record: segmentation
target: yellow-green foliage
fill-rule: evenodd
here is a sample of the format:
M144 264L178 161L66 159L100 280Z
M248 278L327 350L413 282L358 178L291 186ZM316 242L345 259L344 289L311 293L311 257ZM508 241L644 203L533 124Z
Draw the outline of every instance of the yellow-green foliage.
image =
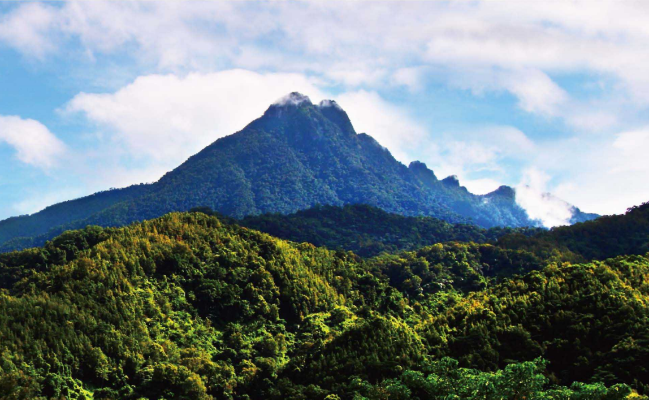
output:
M506 276L540 268L542 262L527 253L499 249L492 246L456 243L432 246L416 251L364 260L352 254L283 241L255 231L224 223L204 214L173 214L123 228L96 228L67 232L41 248L0 255L0 398L138 399L357 398L467 398L466 393L480 393L470 382L482 382L491 394L476 398L511 398L622 399L630 393L627 385L553 387L556 382L602 381L609 385L623 382L644 391L646 382L648 285L649 263L645 257L628 257L602 263L579 265L552 265L519 278ZM496 371L467 370L464 366ZM551 361L547 367L537 356ZM460 360L442 359L447 354Z

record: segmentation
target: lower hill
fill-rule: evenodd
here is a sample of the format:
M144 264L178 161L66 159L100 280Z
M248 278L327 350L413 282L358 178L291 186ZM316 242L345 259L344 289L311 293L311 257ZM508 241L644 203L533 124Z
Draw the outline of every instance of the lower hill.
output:
M541 228L506 228L500 227L487 229L471 224L454 224L432 217L418 217L389 213L379 208L362 204L355 204L344 206L317 206L288 215L276 213L245 217L238 220L225 216L206 207L199 207L189 210L217 216L222 220L264 232L276 237L297 242L307 242L334 250L350 250L359 255L367 257L377 255L383 252L393 252L401 250L411 250L435 243L454 241L485 243L493 241L507 234L519 233L526 236L546 231ZM30 247L41 246L48 240L64 231L63 227L44 235L13 239L0 246L0 252L11 251Z
M622 255L642 255L649 252L649 203L629 208L624 215L605 216L594 220L551 229L535 228L495 228L485 229L469 224L453 224L431 217L408 217L390 213L368 205L350 205L342 207L320 206L288 215L272 214L252 216L231 222L268 233L279 238L300 242L307 242L333 249L350 250L362 256L374 256L384 252L392 252L417 249L431 244L454 241L459 242L492 243L504 249L523 249L546 259L554 257L565 261L602 260ZM195 209L208 214L214 214L210 209Z
M540 231L535 235L521 235L515 232L499 238L498 245L505 248L524 249L534 252L560 247L583 257L588 260L596 259L601 260L622 255L642 255L649 252L649 202L629 208L625 214L601 217L595 220L578 223L574 225L554 228L548 231Z
M364 260L353 253L288 242L199 213L175 214L121 228L91 228L66 232L42 247L0 255L0 398L139 399L499 399L612 399L641 398L649 382L646 369L649 304L649 260L641 256L622 257L604 262L573 265L539 257L527 251L503 249L488 244L449 243Z
M359 255L367 257L377 255L383 252L393 252L401 250L412 250L432 244L451 241L485 243L496 240L504 235L516 232L527 236L545 231L540 228L494 228L486 229L470 224L453 224L431 217L410 217L386 212L375 207L360 204L341 207L329 206L319 206L288 215L276 214L266 214L258 216L250 216L235 222L240 225L268 233L276 237L298 242L306 242L336 250L350 250ZM209 214L210 210L202 210Z

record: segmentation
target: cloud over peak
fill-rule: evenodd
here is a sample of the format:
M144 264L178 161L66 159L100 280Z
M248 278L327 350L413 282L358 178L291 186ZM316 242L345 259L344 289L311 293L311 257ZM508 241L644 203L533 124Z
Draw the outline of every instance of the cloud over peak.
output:
M115 143L134 156L165 163L168 167L174 166L215 140L238 131L255 118L259 117L274 100L293 90L321 95L315 85L302 75L277 73L262 74L244 70L229 70L213 73L192 73L184 76L172 74L156 74L141 76L131 83L112 93L80 93L67 104L66 109L69 113L79 113L105 133L111 142Z

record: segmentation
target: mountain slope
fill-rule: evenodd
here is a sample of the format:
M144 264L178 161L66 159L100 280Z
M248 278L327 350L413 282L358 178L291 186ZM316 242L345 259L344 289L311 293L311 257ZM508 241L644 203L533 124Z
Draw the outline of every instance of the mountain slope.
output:
M35 214L8 218L0 222L0 244L16 237L32 237L45 234L54 227L85 219L117 203L142 196L151 185L142 184L120 189L114 189L96 193L89 196L52 205Z
M485 291L473 293L449 310L447 314L431 321L430 329L438 333L437 342L444 353L456 358L464 365L479 368L496 368L518 360L529 359L541 356L549 360L553 377L563 383L579 380L598 380L609 384L622 381L633 382L646 393L649 388L649 369L646 364L632 366L636 361L649 358L649 312L647 292L647 277L649 273L649 258L640 256L625 256L601 262L579 265L550 266L542 270L509 279Z
M52 237L66 229L88 225L117 226L156 217L172 211L186 211L194 207L206 206L226 215L236 217L266 213L290 213L320 204L337 205L364 203L398 214L433 216L449 222L471 222L483 227L504 226L516 227L537 225L516 202L513 190L505 187L484 196L472 195L452 177L440 181L423 163L413 162L407 167L399 162L384 148L369 135L356 133L346 113L334 101L324 101L314 106L306 96L294 93L269 107L263 116L251 123L238 133L219 139L153 184L101 194L92 202L85 198L70 203L70 207L54 206L40 213L20 219L20 224L0 222L0 244L14 238L41 235ZM574 220L589 219L593 217L574 209ZM14 248L24 247L30 240L15 241Z
M0 255L0 398L138 399L326 399L364 397L370 399L405 398L517 398L624 399L631 393L628 385L574 384L575 378L626 384L642 389L647 382L646 353L649 301L644 282L649 266L645 257L632 257L596 264L555 266L507 280L484 291L486 276L495 273L513 259L518 267L525 265L525 252L502 252L485 244L440 245L366 261L352 254L287 242L201 214L173 214L123 228L91 228L66 233L40 248ZM458 357L460 362L483 370L466 370L445 355ZM570 356L563 361L559 346L571 346ZM557 388L545 375L571 385ZM551 360L547 371L540 354ZM543 267L530 258L532 270ZM544 325L542 335L537 334L540 320ZM566 308L567 316L556 311Z
M557 227L547 231L542 231L533 237L523 236L516 234L505 235L498 240L498 245L506 248L523 249L535 252L540 249L549 248L564 247L588 260L596 259L600 260L623 255L643 255L649 252L649 202L632 207L627 210L626 214L601 217L595 220L564 227Z
M258 216L249 216L235 222L240 225L261 231L283 239L299 242L307 242L332 249L350 250L362 256L375 256L382 252L392 252L400 250L412 250L433 244L451 241L486 243L519 230L527 236L544 231L542 228L491 228L487 230L471 224L453 224L431 217L410 217L386 212L378 208L366 205L355 204L342 207L328 206L319 206L288 215L276 214L265 214ZM204 210L208 215L210 210Z

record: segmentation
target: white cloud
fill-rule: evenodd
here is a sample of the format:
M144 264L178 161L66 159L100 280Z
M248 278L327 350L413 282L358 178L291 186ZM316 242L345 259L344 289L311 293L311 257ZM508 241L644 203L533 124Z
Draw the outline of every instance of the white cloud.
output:
M374 86L382 82L387 75L386 69L378 68L374 68L368 65L364 62L355 62L353 63L343 63L334 65L324 71L324 75L335 83L340 83L346 86L350 86L352 87L365 85Z
M556 188L557 194L571 201L577 201L585 208L599 211L608 214L624 212L626 208L649 201L649 186L647 179L649 175L649 163L646 158L649 153L649 127L645 126L635 130L626 131L615 135L614 140L599 142L593 144L594 149L588 148L576 154L572 154L581 168L574 173L571 177L569 186Z
M638 101L649 103L649 79L645 72L649 66L649 56L645 50L649 34L646 21L649 16L649 7L640 2L601 1L596 3L581 1L547 4L523 2L467 2L455 3L431 2L303 2L298 4L225 2L94 2L69 2L57 7L31 3L14 7L0 22L0 39L28 54L42 55L71 42L81 43L89 53L125 54L168 71L178 68L201 69L217 66L266 67L297 72L313 71L349 85L360 85L381 80L413 81L406 68L428 65L445 67L452 71L495 70L512 72L514 79L522 70L531 81L501 82L500 88L518 96L523 108L532 112L549 113L563 95L555 82L547 81L552 73L588 72L610 75L619 81L621 87Z
M423 80L423 76L425 72L425 67L404 67L396 70L392 76L391 83L398 86L403 86L407 87L410 92L418 92L422 90L424 85Z
M619 133L613 143L613 147L619 154L618 162L612 166L611 173L618 173L635 172L639 171L649 173L649 127L645 127L637 130Z
M629 207L640 204L649 200L649 186L646 181L649 174L649 164L646 160L649 153L649 127L645 127L621 132L614 135L591 135L558 140L552 140L538 145L538 150L527 164L543 171L553 177L552 184L546 189L558 197L578 206L584 211L605 214L621 214Z
M567 93L556 84L545 74L538 70L527 70L523 71L518 71L506 77L503 83L504 87L519 99L519 107L528 112L550 116L554 116L558 114L561 106L567 101L568 97Z
M485 189L489 184L475 171L493 171L495 181L510 179L500 171L508 159L552 173L561 196L589 211L620 212L625 207L649 198L644 186L642 134L610 136L611 130L622 131L625 123L643 125L649 101L649 54L645 49L649 38L649 6L641 2L555 2L551 5L527 2L306 2L294 3L196 2L108 2L94 1L57 4L28 3L12 5L0 19L0 42L32 57L48 60L51 55L75 57L71 62L94 62L97 55L118 57L119 63L132 58L142 70L156 71L110 94L79 94L68 107L83 114L107 133L112 145L154 160L142 170L151 171L171 166L218 137L234 132L262 112L271 101L295 89L318 99L327 88L348 91L337 97L358 129L375 137L404 162L430 148L430 157L422 159L439 171L459 175L462 181ZM425 79L467 89L478 95L485 92L511 93L522 111L566 122L570 127L594 133L594 139L579 138L578 144L565 142L538 144L518 153L514 144L527 146L514 135L490 138L446 137L436 149L423 127L403 109L394 107L377 94L377 89L401 85L415 94ZM556 78L573 76L590 81L606 80L610 84L584 97ZM257 74L247 71L183 75L189 71L209 71L236 67L261 69L277 73ZM254 88L242 81L255 82L261 89Z
M530 219L540 221L546 228L563 225L569 225L572 214L572 210L570 205L564 201L552 195L547 192L547 184L550 179L549 175L542 171L534 168L529 168L524 172L524 176L521 182L516 188L516 203L526 211Z
M219 138L237 132L263 113L273 103L284 98L288 93L296 91L308 96L316 103L319 99L332 98L348 113L357 132L364 132L372 136L404 163L410 162L407 153L427 139L427 131L406 112L381 98L377 93L364 91L345 92L336 96L329 96L320 89L320 82L298 74L270 73L262 74L244 70L228 70L214 73L193 73L183 77L171 74L143 76L115 92L102 94L80 93L67 104L65 111L72 114L80 113L95 125L104 138L104 150L118 158L126 153L131 157L140 158L145 165L142 176L155 178ZM118 174L123 178L116 186L134 183L128 174Z
M310 99L307 95L302 94L298 92L292 92L283 96L279 99L272 103L273 105L282 106L292 105L293 106L298 106L303 103L312 103Z
M66 146L40 122L30 119L25 119L15 116L0 116L0 143L4 142L15 149L17 158L23 162L41 168L49 168L56 165L60 158L65 152Z
M481 179L468 179L460 180L460 184L468 189L471 193L480 195L485 194L492 192L500 187L502 183L496 180L488 178L483 178Z
M468 166L473 170L496 170L500 168L497 163L499 156L500 149L495 146L487 144L483 142L451 141L444 142L439 146L444 149L447 157L451 163L456 165L461 170Z
M234 133L262 114L270 104L290 92L297 91L319 98L324 96L308 78L297 74L263 74L242 70L230 70L209 74L193 73L183 77L172 75L149 75L140 77L130 84L113 93L103 94L81 93L74 97L65 108L69 112L79 112L107 133L115 145L122 147L136 157L149 158L170 168L175 166L216 139Z
M0 15L0 43L3 42L31 56L42 59L47 54L53 52L56 48L53 38L50 34L55 22L55 15L52 8L38 3L29 3L18 7L15 11L4 16Z
M521 131L511 126L489 126L464 130L447 132L429 140L425 151L420 153L423 159L435 172L440 179L450 175L457 175L462 185L466 186L473 193L484 194L496 189L502 184L512 180L508 170L503 164L528 160L537 150L536 144ZM488 173L491 177L475 176L479 173L483 174Z
M407 164L411 160L408 155L426 140L428 135L426 130L404 110L399 108L384 100L376 92L360 91L344 93L334 98L348 114L357 132L366 133L374 138L382 145L390 150L395 158Z
M526 69L508 70L489 68L458 68L448 73L448 82L453 87L469 90L475 95L481 96L486 92L508 92L516 98L518 107L526 112L546 117L559 117L576 126L583 127L588 126L584 116L579 115L575 116L575 107L585 108L570 97L568 93L554 82L547 74L537 69ZM592 111L587 109L582 112ZM578 120L579 116L583 121Z
M564 108L562 114L568 124L580 131L589 132L598 132L605 131L618 124L619 120L618 115L623 110L614 110L611 104L606 104L598 109L595 105L587 107L573 106Z

